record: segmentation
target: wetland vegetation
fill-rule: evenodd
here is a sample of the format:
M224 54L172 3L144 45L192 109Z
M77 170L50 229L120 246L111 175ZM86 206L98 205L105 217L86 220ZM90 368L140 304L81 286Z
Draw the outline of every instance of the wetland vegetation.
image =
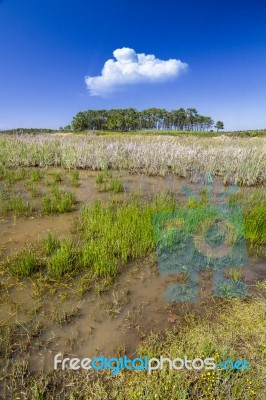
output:
M1 391L3 399L156 399L263 399L265 391L265 321L266 171L266 139L262 137L204 137L148 135L114 135L99 136L39 134L0 135L0 251L1 273L0 294L1 308L0 317ZM212 295L211 271L203 271L204 282L198 303L166 303L163 298L165 285L187 277L160 276L157 269L153 223L153 216L159 212L206 208L227 191L230 185L237 185L239 189L224 199L229 205L240 204L243 211L245 234L250 259L248 266L232 268L230 275L234 281L244 280L250 291L245 298L218 298ZM58 352L82 356L138 354L153 357L163 354L171 358L203 355L217 359L246 359L251 362L251 371L196 371L192 372L163 370L149 375L145 372L120 372L115 378L109 374L91 374L74 371L52 371L53 357ZM207 172L212 179L213 191L210 197L203 183ZM182 191L183 186L189 189L188 196Z

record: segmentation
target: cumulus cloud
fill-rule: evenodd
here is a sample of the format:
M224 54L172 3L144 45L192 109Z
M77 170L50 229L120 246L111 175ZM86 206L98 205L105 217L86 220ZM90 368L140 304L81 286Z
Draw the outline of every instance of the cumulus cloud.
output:
M143 53L137 54L134 49L123 47L125 48L116 49L113 53L114 59L110 59L106 61L102 70L101 75L92 77L93 76L86 76L85 79L86 84L91 96L102 96L111 93L120 87L126 85L131 84L153 82L162 82L178 76L183 71L187 68L187 64L175 59L161 60L152 55L147 55Z

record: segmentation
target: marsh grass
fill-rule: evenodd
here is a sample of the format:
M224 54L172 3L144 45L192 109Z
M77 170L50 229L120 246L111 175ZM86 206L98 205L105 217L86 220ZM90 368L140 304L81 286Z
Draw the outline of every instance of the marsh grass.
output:
M75 170L71 172L70 178L70 182L71 186L75 187L79 187L80 185L80 175L78 170Z
M76 260L77 256L76 255L76 251L71 241L71 240L64 239L60 243L57 249L54 242L52 246L50 241L50 251L53 246L55 247L47 263L47 269L48 273L56 278L59 278L73 271L77 267Z
M60 238L49 233L42 242L37 242L26 247L3 262L2 265L3 270L4 270L12 275L22 277L28 277L34 275L36 272L41 270L43 277L47 276L60 280L61 277L66 276L79 267L79 251L78 247L71 238Z
M260 253L263 249L266 243L266 194L265 190L261 189L257 189L251 196L246 196L244 192L240 192L235 194L230 197L229 202L230 205L234 205L239 204L242 206L244 219L245 229L245 236L248 243L249 243L250 249Z
M34 169L31 173L30 178L31 182L39 182L43 179L43 175L41 171L39 170L41 169Z
M0 180L1 180L5 181L8 186L11 186L18 182L22 181L27 178L28 172L23 168L15 168L17 169L11 168L6 168L2 166L0 168Z
M66 213L72 211L74 206L76 202L73 193L64 191L57 187L54 187L42 198L41 203L41 212L44 214Z
M108 192L119 193L124 192L124 187L121 179L117 179L113 178L111 181L102 183L97 185L97 191L100 192Z
M113 176L111 172L112 171L104 170L99 172L98 172L96 176L96 182L97 184L101 184L108 181L108 180L113 178Z
M79 222L79 227L84 244L84 246L81 251L81 263L84 268L92 269L99 276L115 276L120 268L126 265L129 260L137 259L144 256L154 249L154 245L152 217L155 212L164 211L175 209L177 205L171 197L167 196L158 196L149 204L145 203L137 196L133 196L130 200L118 205L111 203L105 207L98 200L91 206L82 206Z
M240 267L237 267L230 269L229 273L229 277L233 280L237 282L242 280L243 278L243 269Z
M119 193L124 191L124 188L122 180L118 178L114 178L112 179L111 179L108 185L108 191L111 191L115 193Z
M11 213L15 215L25 215L33 211L33 209L30 203L24 199L24 197L20 195L12 193L9 193L3 190L1 194L0 192L0 214L5 215Z
M52 168L51 170L48 169L46 174L44 182L46 186L54 188L63 183L63 173L57 170L55 172Z
M102 184L106 179L106 175L105 173L101 171L101 172L98 173L96 177L96 183L98 184Z
M30 276L40 269L42 265L42 263L40 259L35 253L33 249L24 249L22 252L18 253L12 257L8 260L7 267L8 271L13 275L21 277L28 277Z
M6 168L21 167L61 167L69 169L78 168L96 170L128 170L134 172L145 172L150 175L156 175L165 176L170 168L173 173L179 176L189 178L198 172L203 173L207 172L221 176L225 184L233 183L245 186L260 185L265 183L266 173L265 138L246 138L226 137L222 136L213 138L184 136L180 137L158 136L148 136L142 133L141 135L119 135L96 137L73 136L60 138L52 135L0 135L0 158L2 166Z
M26 186L28 191L30 192L32 197L35 198L37 198L41 196L41 192L36 185L36 182L29 181L31 182L27 182Z
M73 271L82 269L91 273L96 277L107 279L115 277L121 268L125 267L128 261L141 258L153 251L155 246L154 242L152 217L155 212L166 211L175 209L177 205L173 198L168 195L158 195L149 203L144 202L140 196L132 195L129 199L119 203L111 201L108 205L102 205L99 201L95 201L91 206L83 206L80 212L80 217L76 229L77 235L74 240L61 239L49 233L44 240L39 253L43 256L45 268L43 270L56 277L59 278ZM50 198L49 196L48 212L60 209L55 205L50 203Z
M102 192L108 192L119 193L124 191L124 188L123 183L121 178L117 178L113 177L111 173L108 171L102 171L97 174L96 179L96 183L97 191Z
M53 183L61 183L63 181L62 174L59 172L53 172L52 176L53 178Z
M251 204L249 204L247 209L245 212L245 221L246 237L249 242L254 245L266 245L266 193L260 202L255 201L254 203L252 198L251 200Z
M43 242L43 247L45 255L46 256L51 256L54 252L60 248L60 241L57 237L53 235L49 232L47 236L45 238Z
M81 269L87 271L96 277L105 279L114 278L129 261L140 259L155 250L155 242L159 251L175 243L184 241L187 236L193 234L198 224L205 231L216 217L216 211L206 207L207 203L204 194L196 201L189 199L186 205L177 203L171 194L157 195L148 201L144 201L141 195L131 194L129 197L118 202L114 199L105 205L96 200L92 205L83 205L80 211L79 218L75 232L75 238L79 241L61 243L61 239L51 234L46 237L42 245L46 268L49 273L54 273L57 278L72 271ZM56 188L51 190L42 200L42 212L47 214L59 212L69 212L74 205L72 196ZM248 230L249 234L247 238L248 244L251 236L254 243L262 243L262 233L257 231L257 225L250 224ZM257 206L261 210L261 203L250 200L251 207L247 209L245 224L257 214L260 218L262 213L255 212ZM159 215L169 223L162 232L158 231L158 236L154 231L154 214ZM227 240L234 242L235 238L234 234L239 237L244 235L242 224L238 225L238 221L234 221L233 225L235 230L232 234L232 238ZM241 272L237 269L231 271L233 280L240 280ZM192 220L184 226L181 222L183 214ZM187 208L193 208L193 214L187 214ZM173 217L178 210L178 219ZM247 213L252 210L252 217ZM265 219L261 226L265 227ZM254 232L251 230L254 225Z

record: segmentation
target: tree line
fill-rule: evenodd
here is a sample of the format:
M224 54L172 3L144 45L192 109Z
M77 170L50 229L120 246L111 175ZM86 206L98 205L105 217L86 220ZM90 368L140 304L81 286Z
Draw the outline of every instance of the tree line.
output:
M3 134L15 134L13 135L20 134L30 134L49 133L55 133L59 131L57 129L39 128L15 128L17 129L1 130L0 129L0 133ZM70 125L69 126L71 129Z
M201 131L207 131L215 127L217 130L224 129L224 125L222 121L218 121L215 123L211 117L199 114L195 108L179 109L169 111L165 109L155 108L151 108L139 111L134 108L129 108L125 109L95 110L89 110L77 113L72 122L72 126L73 130L78 132L88 130L102 130L119 131L142 130L162 130Z

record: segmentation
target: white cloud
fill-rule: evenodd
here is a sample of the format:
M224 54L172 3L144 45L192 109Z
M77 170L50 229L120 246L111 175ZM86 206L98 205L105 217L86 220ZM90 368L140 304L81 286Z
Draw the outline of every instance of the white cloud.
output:
M152 55L147 55L143 53L137 54L134 49L123 47L125 48L116 49L113 53L114 59L110 59L105 62L101 75L93 77L89 76L84 77L91 96L103 96L112 92L123 85L148 82L162 82L174 77L177 77L181 72L187 68L187 64L175 59L161 60Z

